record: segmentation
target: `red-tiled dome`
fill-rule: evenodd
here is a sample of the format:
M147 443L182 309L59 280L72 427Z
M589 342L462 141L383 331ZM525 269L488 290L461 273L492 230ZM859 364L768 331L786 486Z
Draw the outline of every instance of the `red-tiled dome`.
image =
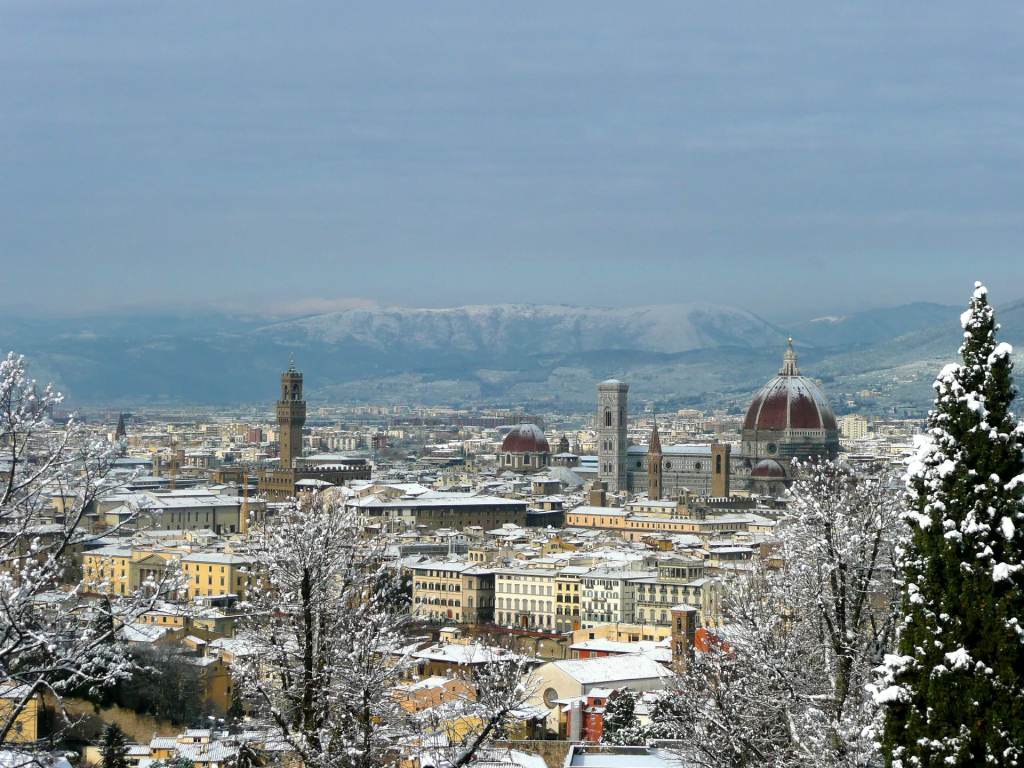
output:
M777 461L773 459L764 459L756 464L750 475L755 478L785 478L786 474L782 465Z
M796 355L791 342L784 359L783 367L779 374L765 385L755 396L746 415L743 429L770 430L796 429L801 430L838 430L837 423L830 405L813 381L800 375L796 363Z
M542 430L534 424L520 424L513 427L503 440L502 447L502 452L521 453L550 453L549 444Z

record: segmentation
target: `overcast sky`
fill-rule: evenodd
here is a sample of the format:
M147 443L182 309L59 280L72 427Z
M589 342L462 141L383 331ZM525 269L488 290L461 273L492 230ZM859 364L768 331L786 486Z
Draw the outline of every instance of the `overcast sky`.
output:
M8 311L79 312L169 306L315 311L362 301L419 306L514 302L628 305L699 300L741 306L774 320L914 301L966 302L974 278L988 281L996 304L1024 297L1024 11L1019 3L780 2L454 3L4 1L0 7L0 299Z

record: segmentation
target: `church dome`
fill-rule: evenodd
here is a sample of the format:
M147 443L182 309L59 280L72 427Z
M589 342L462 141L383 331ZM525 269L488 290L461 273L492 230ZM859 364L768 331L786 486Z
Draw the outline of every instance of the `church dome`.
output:
M542 430L534 424L520 424L513 427L506 436L502 444L502 452L513 453L550 453L550 446Z
M744 430L838 430L837 424L833 410L820 390L813 381L801 375L796 363L796 355L791 340L784 358L783 366L778 375L771 380L755 395L746 415Z
M785 470L779 462L773 459L764 459L756 464L751 473L751 477L755 478L766 479L785 478L786 474Z

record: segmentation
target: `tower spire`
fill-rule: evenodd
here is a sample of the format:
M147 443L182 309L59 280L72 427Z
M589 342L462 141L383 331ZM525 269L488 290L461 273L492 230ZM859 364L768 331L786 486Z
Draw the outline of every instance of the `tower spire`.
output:
M647 460L648 472L648 498L652 501L660 500L662 496L662 482L661 469L662 449L656 414L654 414L654 423L649 441Z
M126 431L123 413L119 413L119 415L114 435L114 440L117 441L126 438Z
M779 375L786 376L800 376L800 371L797 365L797 355L793 347L793 340L790 336L788 340L789 343L783 359L783 365L779 372Z
M649 442L649 453L654 453L661 454L662 449L658 427L656 413L654 416L654 422Z

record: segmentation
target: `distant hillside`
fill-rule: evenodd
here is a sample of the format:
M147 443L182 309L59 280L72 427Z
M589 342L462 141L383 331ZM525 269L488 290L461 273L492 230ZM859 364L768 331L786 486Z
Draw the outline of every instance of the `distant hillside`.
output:
M649 352L672 353L723 346L760 347L781 341L786 333L743 310L704 304L693 305L679 304L620 309L511 304L437 309L376 308L351 310L281 323L254 331L254 337L270 339L279 344L322 344L351 347L415 359L437 355L457 357L490 358L512 355L575 354L599 350L632 350Z
M569 409L592 405L595 382L613 375L630 381L633 402L714 407L746 402L753 391L779 368L787 332L741 310L725 307L679 304L615 310L564 306L502 305L448 309L359 309L280 322L272 318L219 315L153 318L100 317L81 320L11 321L0 323L0 348L28 355L36 379L56 382L72 403L109 405L271 403L276 396L278 377L291 352L306 375L308 396L319 401L442 404L529 404ZM793 329L804 373L822 380L825 391L840 411L848 399L871 408L928 406L935 372L955 355L960 337L957 310L939 305L910 305L890 310L875 310L832 321L808 321ZM998 310L1003 327L1001 338L1017 345L1024 343L1024 301ZM897 335L901 317L912 332ZM939 323L918 328L934 316Z
M914 361L930 361L940 366L956 358L958 348L964 335L960 323L960 311L943 323L887 340L868 349L859 349L833 355L829 357L825 367L829 372L837 375L894 369ZM996 317L1000 325L998 338L1011 344L1016 348L1024 347L1024 300L1010 305L997 308Z
M822 347L833 347L863 344L875 344L921 330L936 327L956 321L964 308L930 303L913 303L896 307L869 310L840 316L820 317L797 324L791 329L795 339L804 344Z

